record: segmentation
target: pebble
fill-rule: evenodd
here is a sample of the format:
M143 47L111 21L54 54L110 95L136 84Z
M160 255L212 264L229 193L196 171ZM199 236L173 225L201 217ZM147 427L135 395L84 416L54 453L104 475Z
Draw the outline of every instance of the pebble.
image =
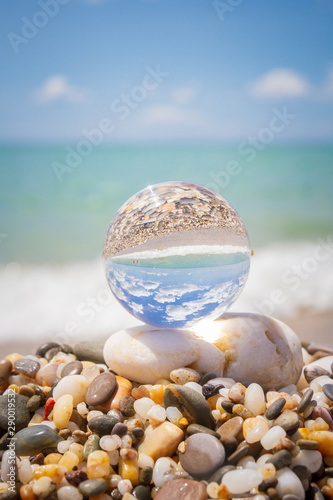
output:
M51 361L57 354L61 352L61 347L53 347L46 352L44 356L47 361Z
M110 472L110 462L108 454L102 450L97 450L92 452L88 455L87 462L87 473L88 479L93 479L104 478L108 476Z
M220 435L220 439L222 443L223 443L225 439L232 438L230 437L236 438L241 431L242 429L244 420L240 417L234 417L223 424L218 428L216 432Z
M132 493L133 493L134 498L138 499L139 500L151 500L151 495L150 490L147 486L139 485L135 487Z
M151 483L153 472L153 468L148 466L144 466L140 471L139 476L139 480L140 484L144 485L148 485Z
M73 412L73 396L70 394L65 394L59 398L56 402L53 409L53 421L55 425L58 429L62 429L67 428L69 422Z
M98 495L105 492L107 488L107 484L104 478L97 478L95 479L89 479L80 483L79 486L79 490L82 494L83 495L88 497L96 495Z
M261 386L255 383L253 383L248 386L245 393L244 404L247 409L255 416L264 414L266 410L265 394Z
M169 500L173 499L182 500L187 500L191 499L196 500L207 500L207 494L205 485L201 482L196 481L189 479L176 479L167 482L157 493L153 500Z
M117 386L117 382L116 378L114 374L110 372L104 372L95 378L90 385L86 394L86 402L88 405L95 406L99 405L103 403L111 397Z
M302 348L299 340L295 333L285 324L273 318L259 314L243 313L225 313L222 317L214 321L214 339L213 344L219 348L225 354L227 363L223 375L240 382L246 386L252 383L257 383L264 389L271 387L279 388L297 382L302 370L303 363L302 356ZM204 335L204 331L200 332L200 326L193 328L196 333Z
M269 430L261 440L262 447L266 449L266 450L270 450L276 446L280 440L281 439L286 436L286 433L284 429L283 429L279 426L274 426Z
M292 494L296 496L300 500L305 500L305 492L302 484L300 480L294 472L287 468L284 468L277 472L277 476L278 482L276 486L276 489L281 499L287 494Z
M291 434L295 432L299 428L300 424L299 417L298 419L298 414L290 410L284 410L279 417L275 418L274 425L279 426L286 431L286 432Z
M314 391L310 388L308 388L304 393L299 403L296 411L300 414L304 412L306 410L310 403L311 402Z
M83 366L81 362L76 360L68 363L62 368L61 372L61 376L62 378L66 376L74 375L78 375L82 372L83 368Z
M225 451L223 446L219 440L213 436L202 433L199 433L192 435L185 440L185 452L179 452L179 459L182 466L190 475L201 479L206 478L213 474L222 464L225 458Z
M314 380L319 377L324 376L330 376L330 372L324 368L315 364L310 363L312 364L306 366L304 369L304 376L306 380L309 384Z
M27 385L23 385L19 387L18 395L19 394L25 396L29 398L31 398L34 394L35 392L33 388Z
M80 493L78 489L72 486L62 486L57 492L57 494L58 500L82 500L84 496Z
M293 467L298 465L302 465L307 467L311 472L312 474L318 471L322 464L322 457L320 452L315 450L306 450L304 449L300 451L300 452L293 460L292 465L293 463Z
M118 419L116 417L105 415L101 415L93 418L89 421L89 427L92 432L100 436L109 435L110 435L114 426L118 423Z
M80 403L85 401L86 394L88 389L88 383L86 379L81 375L72 375L61 378L53 390L53 397L56 402L61 396L69 394L73 396L73 407L75 407Z
M57 372L58 368L58 364L49 364L44 366L37 372L36 379L36 383L42 386L42 385L47 384L50 386L58 379Z
M224 475L222 479L222 483L226 486L231 494L242 494L248 492L253 488L255 488L259 486L263 479L262 474L258 471L247 469L237 469L228 472Z
M86 462L88 455L94 451L99 450L100 448L99 444L100 440L100 437L96 434L91 434L86 441L83 447L83 458Z
M4 384L8 379L9 375L10 376L12 369L12 364L9 360L5 359L0 361L0 386Z
M210 343L196 336L188 330L166 329L158 329L148 325L145 325L115 332L105 343L104 354L106 364L118 374L131 380L143 384L155 384L158 379L168 379L170 374L174 370L182 368L191 364L193 369L201 373L207 372L216 369L218 375L222 374L225 356L220 350Z
M277 399L266 409L265 416L268 420L274 420L279 417L286 403L286 399L282 397Z
M296 445L301 449L310 450L317 450L318 448L318 443L315 441L313 441L305 439L300 439L296 441Z
M119 422L115 424L111 432L111 435L119 435L117 436L122 437L127 434L128 429L127 425L121 422ZM139 428L142 432L141 436L137 433L133 432L136 430L134 429L133 428L132 434L136 436L134 437L142 437L144 433L143 429Z
M35 378L35 377L37 373L40 368L40 363L31 359L27 358L21 358L23 359L16 360L14 363L14 370L17 372L30 378Z
M56 434L52 429L47 426L43 425L36 425L25 428L16 433L15 438L15 446L16 454L20 456L31 456L35 455L39 453L45 448L56 447L59 442L62 441L61 437Z
M143 442L139 446L138 451L150 457L154 460L166 456L172 456L175 452L179 444L184 439L184 432L178 427L170 422L166 421L155 427L149 425L146 431L146 436Z
M73 486L77 486L84 481L88 480L87 479L87 475L86 472L78 470L74 470L76 471L70 471L65 473L65 477L68 483Z
M243 428L243 432L245 440L249 443L254 443L260 441L264 436L268 432L269 428L267 421L260 417L253 418L249 418L244 421Z
M236 451L231 454L228 458L228 464L236 465L241 459L249 454L250 446L249 444L245 444L241 443L237 448Z
M309 433L308 439L311 440L316 441L318 444L318 449L324 457L333 457L333 433L329 431L314 431Z
M246 388L240 383L236 383L230 388L228 393L228 397L230 401L236 404L243 404L244 402Z
M94 341L95 342L83 341L85 342L80 342L74 345L73 350L74 354L78 360L83 361L90 361L98 364L99 363L103 364L105 363L103 354L104 342L100 342Z
M204 426L197 424L191 424L187 427L186 431L188 435L192 435L198 433L203 433L211 435L218 439L220 439L220 434L219 434L211 429L208 428Z
M27 410L27 406L28 398L24 396L15 393L14 395L4 395L0 396L0 428L7 430L8 428L8 402L14 405L15 413L15 430L18 431L23 428L27 426L31 418L29 411Z
M284 449L283 449L274 454L273 456L266 461L266 463L270 463L273 464L276 470L279 470L290 465L291 464L293 459L292 455L288 450Z
M188 387L177 385L167 386L164 393L164 407L167 408L170 406L178 408L189 423L196 423L212 429L215 427L215 423L211 413L211 409L205 398L196 391Z
M135 415L134 403L137 401L131 396L125 396L119 400L119 409L122 414L126 417L131 417Z
M43 357L45 356L46 352L53 348L57 347L61 348L60 344L52 342L48 342L39 346L36 351L36 355Z
M327 398L333 401L333 383L331 384L324 384L322 387L322 389Z
M169 375L170 380L176 384L180 385L184 385L185 383L192 382L199 382L201 378L201 375L196 371L192 369L188 368L181 368L170 371L170 377Z

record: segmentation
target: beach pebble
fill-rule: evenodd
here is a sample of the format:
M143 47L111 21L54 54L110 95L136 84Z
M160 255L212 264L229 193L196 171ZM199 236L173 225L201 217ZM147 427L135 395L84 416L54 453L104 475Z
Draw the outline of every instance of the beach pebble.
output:
M274 426L275 425L279 426L287 432L292 433L296 432L300 425L300 420L299 422L298 414L290 410L285 409L281 414L274 422Z
M66 428L69 422L73 412L73 396L70 394L65 394L59 398L56 402L53 409L53 421L55 425L58 429L62 429Z
M286 436L286 434L285 430L278 426L274 426L267 432L261 440L262 447L266 449L266 450L270 450L276 446L280 440L281 439Z
M192 369L188 368L180 368L172 371L171 372L169 377L172 382L179 385L183 385L188 382L199 382L201 378L201 375L196 371Z
M265 462L268 464L273 464L276 470L279 470L291 464L293 459L292 455L288 450L284 449L274 453L274 455Z
M271 387L278 389L289 384L295 384L298 380L303 366L301 344L295 333L285 324L274 318L258 314L242 313L227 313L214 322L214 328L211 333L210 339L216 347L225 353L226 359L226 368L224 372L224 377L229 377L246 385L257 383L264 389ZM195 332L204 336L205 330L199 326L194 328Z
M132 417L135 415L134 404L136 400L131 396L125 396L120 399L119 404L119 411L126 417Z
M73 396L73 406L76 407L79 403L84 402L89 385L86 379L81 375L70 375L72 376L67 376L61 379L53 390L53 397L56 401L62 396L68 394Z
M276 486L276 489L278 493L280 498L284 498L284 495L291 494L295 495L299 500L305 500L305 492L302 484L300 480L294 472L287 468L284 468L277 472L277 476L278 482Z
M31 359L27 358L21 358L23 359L16 360L14 363L14 369L16 372L26 376L33 379L40 368L40 363Z
M286 399L282 397L281 397L277 399L266 409L265 416L268 420L275 420L281 413L286 403Z
M333 457L333 433L329 431L325 430L321 430L323 431L314 431L309 433L308 439L311 440L316 441L318 444L318 449L324 457Z
M9 360L5 359L0 361L0 386L4 384L8 379L9 375L10 376L12 369L12 364Z
M242 429L244 420L241 417L237 416L233 418L229 420L228 420L217 429L217 433L220 435L220 439L222 443L227 439L232 438L236 438L241 431Z
M165 483L171 479L173 479L172 474L176 468L176 464L171 458L167 457L162 457L157 460L154 466L153 473L153 480L154 484L158 487L162 487Z
M314 391L310 388L307 388L309 389L305 390L303 395L297 407L297 413L301 414L302 413L306 410L310 403L312 399Z
M265 395L263 390L261 386L255 383L253 383L248 386L245 393L244 404L247 409L255 416L264 414L266 410Z
M315 450L310 450L303 449L299 453L294 459L292 463L293 467L300 465L306 466L311 472L313 474L318 471L322 464L322 456L320 452Z
M223 446L219 440L208 434L202 433L198 433L192 435L185 440L185 452L179 452L179 460L184 470L192 476L200 479L209 477L211 475L221 466L225 458L225 451Z
M117 387L117 383L116 378L114 374L110 372L104 372L96 377L92 382L87 391L86 396L86 402L88 405L95 406L99 405L109 399Z
M57 371L59 366L58 364L48 364L40 368L36 375L36 379L35 379L37 384L42 385L45 383L51 386L58 377L57 375Z
M215 423L211 413L211 410L209 405L203 396L191 388L179 385L171 385L166 387L164 394L164 407L167 408L170 406L178 408L189 423L197 423L212 429L215 427Z
M48 342L39 346L36 351L36 355L43 357L45 356L46 352L53 348L57 347L61 348L60 344L53 342Z
M188 479L176 479L167 482L157 493L153 500L169 500L173 499L182 500L187 500L191 499L196 500L207 500L207 494L205 485L201 482Z
M110 462L108 454L102 450L97 450L92 452L88 455L87 462L87 473L88 479L93 479L104 478L108 476L110 472Z
M100 436L109 435L110 435L113 428L118 422L118 420L116 417L108 415L101 415L95 417L90 420L89 421L89 427L92 432Z
M322 389L327 398L333 401L333 381L332 383L322 385Z
M65 364L62 368L61 371L61 376L62 378L66 376L74 375L78 375L82 372L83 368L83 366L81 362L76 360Z
M50 427L43 425L34 425L23 429L16 433L15 438L15 448L17 456L31 456L35 455L39 453L45 448L56 447L59 442L63 439L53 431Z
M159 378L167 379L173 370L185 367L200 359L201 366L205 361L212 368L222 375L224 360L224 354L212 345L194 336L190 331L184 330L157 329L151 326L145 325L144 326L131 328L114 333L105 343L104 354L106 364L114 371L120 375L136 382L154 384Z
M57 492L58 500L82 500L83 496L78 489L72 486L62 486Z
M83 460L87 460L88 455L94 451L99 450L100 448L99 444L100 440L100 437L96 434L91 434L88 438L83 447Z
M107 484L105 480L102 478L98 478L94 479L89 479L80 483L79 486L79 490L84 496L88 497L96 495L98 495L105 492L107 488Z
M91 342L87 341L83 341L78 343L74 345L73 350L74 354L78 360L83 361L90 361L99 364L99 363L103 364L105 362L103 355L104 342L95 341Z
M269 430L269 426L267 422L262 418L258 417L256 418L249 418L244 421L243 428L243 432L245 440L249 443L254 443L260 441Z
M7 430L9 423L8 416L8 405L15 405L9 409L11 410L15 409L15 423L14 427L16 431L18 431L23 428L27 426L31 418L29 411L27 410L27 406L28 398L24 396L14 393L16 394L4 395L0 396L0 428Z
M144 441L139 446L138 450L140 455L142 453L155 460L162 457L168 456L172 456L175 452L179 444L182 440L184 436L184 432L177 426L167 421L166 421L157 426L148 426L145 432L146 435Z
M236 469L228 472L223 476L222 480L222 484L226 486L231 494L242 494L248 492L253 488L256 488L262 482L263 478L262 474L258 471L253 470L249 469Z
M211 435L215 437L220 440L220 435L216 432L204 426L197 424L191 424L187 427L186 431L188 435L190 435L198 433L203 433Z

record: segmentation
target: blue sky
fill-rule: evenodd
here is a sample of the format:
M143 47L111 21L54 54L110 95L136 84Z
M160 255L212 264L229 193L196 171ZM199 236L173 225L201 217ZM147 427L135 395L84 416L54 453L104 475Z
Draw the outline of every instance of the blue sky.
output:
M0 141L62 142L79 140L94 129L102 130L103 141L147 142L170 140L241 140L258 133L269 124L276 111L292 113L296 118L278 134L278 139L291 141L333 140L333 0L296 0L269 2L265 0L141 0L2 0L0 6L1 67L0 94L1 117L0 124Z

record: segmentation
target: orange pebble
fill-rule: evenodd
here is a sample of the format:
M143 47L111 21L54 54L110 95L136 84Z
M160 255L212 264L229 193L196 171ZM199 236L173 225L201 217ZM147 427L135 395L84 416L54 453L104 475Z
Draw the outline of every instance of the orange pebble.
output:
M314 431L309 433L308 439L311 440L316 441L318 444L318 450L323 456L324 457L333 457L333 433L325 430L326 431Z
M54 464L58 464L60 460L62 457L62 455L58 453L49 453L44 459L44 465Z
M146 387L142 385L140 386L132 389L131 395L136 399L140 399L144 397L150 397L150 393L147 387Z
M162 405L163 403L163 399L165 388L165 386L161 385L153 385L149 390L149 397L157 404Z
M27 484L26 485L22 485L20 489L20 498L23 500L37 500L37 496L33 493L33 489L31 485Z
M7 359L11 362L13 367L14 367L15 360L16 361L23 358L23 356L21 354L17 353L13 353L9 355L4 358Z
M42 477L46 476L50 478L51 478L53 483L57 484L61 482L64 476L64 475L67 471L66 467L60 465L54 464L48 464L50 465L45 465L37 467L33 472L33 475L34 479L39 479Z
M127 379L123 377L116 375L116 378L118 385L117 389L112 400L111 407L111 409L115 409L119 410L119 401L124 397L130 395L130 394L132 390L132 383Z

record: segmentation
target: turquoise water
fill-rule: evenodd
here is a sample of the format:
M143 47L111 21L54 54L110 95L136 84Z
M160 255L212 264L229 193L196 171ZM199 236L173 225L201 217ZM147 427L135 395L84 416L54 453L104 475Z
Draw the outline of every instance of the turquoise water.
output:
M196 145L187 146L99 146L70 173L65 173L60 183L52 167L53 161L64 162L66 154L65 145L53 146L0 146L0 261L39 262L61 262L87 259L101 255L106 229L117 209L132 195L149 184L170 180L183 180L201 184L219 191L238 211L245 222L254 250L278 241L313 240L317 237L332 234L333 193L333 146L325 145L274 146L258 152L256 157L251 163L237 152L237 145ZM232 159L238 162L240 172L226 180L226 166Z
M131 260L113 258L105 261L106 276L110 287L119 302L132 314L140 320L158 327L180 328L192 325L201 319L216 318L226 311L237 298L245 284L249 269L250 261L248 253L222 254L218 255L207 253L178 256L172 255L162 258L149 257L135 261Z

